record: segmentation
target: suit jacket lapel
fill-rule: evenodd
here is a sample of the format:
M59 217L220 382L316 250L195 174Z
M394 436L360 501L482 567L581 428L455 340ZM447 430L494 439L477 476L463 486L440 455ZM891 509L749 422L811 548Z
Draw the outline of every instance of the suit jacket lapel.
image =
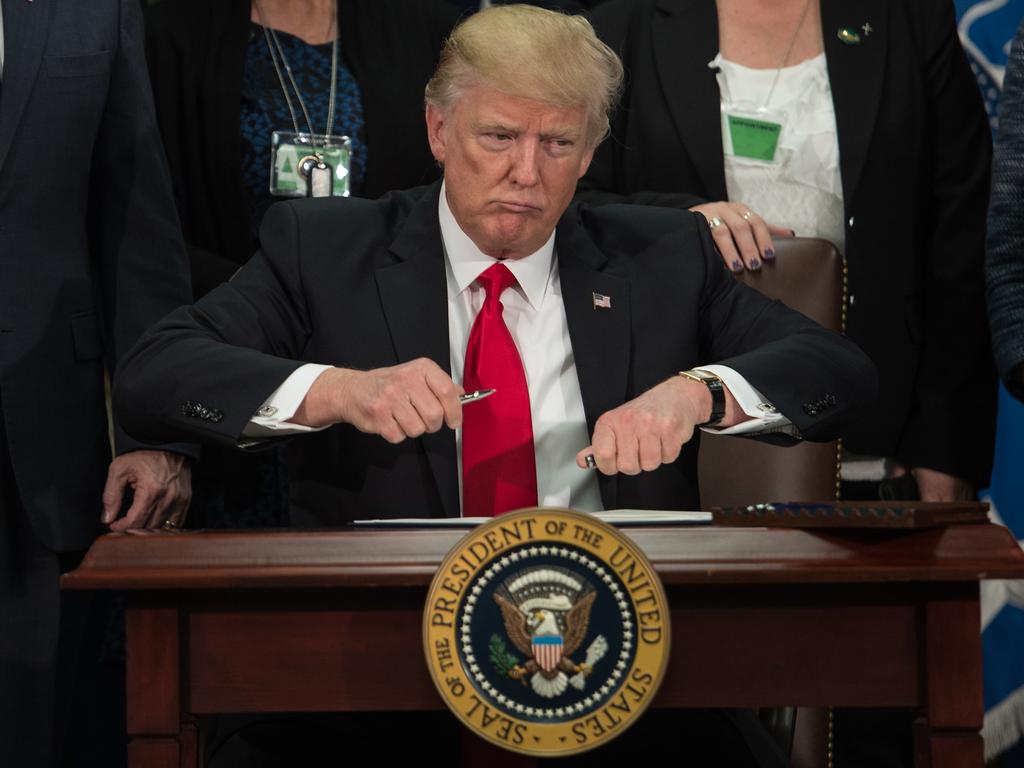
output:
M883 85L888 43L888 12L885 0L861 0L855 4L840 0L821 0L822 30L839 140L842 183L845 205L850 208L869 148ZM846 27L860 35L860 43L851 45L841 41L838 32ZM870 25L868 34L862 27L866 24Z
M37 0L31 3L6 0L2 3L5 54L0 97L0 171L11 147L22 114L32 91L44 52L55 0Z
M556 233L556 255L566 318L589 431L592 435L597 418L605 412L625 402L628 389L630 350L630 297L628 280L604 271L607 259L595 245L579 221L579 208L573 205L561 219ZM598 475L604 506L610 509L616 507L617 481L615 476ZM607 308L594 307L597 297L607 297L611 305Z
M714 72L706 66L718 53L718 33L716 8L713 0L687 0L680 2L660 0L651 27L655 66L659 83L680 139L695 166L710 199L723 201L727 196L723 167L724 163L720 132L720 94Z
M442 243L437 211L440 183L438 183L414 205L389 249L398 262L376 269L376 280L381 302L398 360L405 361L425 357L433 360L450 374L450 361L447 304L447 289ZM425 435L421 438L447 517L458 517L460 512L454 432L445 428L436 433Z

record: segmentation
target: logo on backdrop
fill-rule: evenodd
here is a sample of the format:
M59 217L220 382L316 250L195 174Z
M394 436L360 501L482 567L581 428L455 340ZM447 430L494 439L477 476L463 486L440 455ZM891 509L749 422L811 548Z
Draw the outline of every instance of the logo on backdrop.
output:
M956 0L958 15L958 32L983 98L992 129L997 129L997 109L1011 42L1024 13L1024 0Z

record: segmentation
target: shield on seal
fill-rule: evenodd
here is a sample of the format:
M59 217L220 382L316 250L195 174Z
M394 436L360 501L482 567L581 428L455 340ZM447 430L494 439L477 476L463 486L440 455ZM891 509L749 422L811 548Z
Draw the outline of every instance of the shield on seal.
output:
M563 639L559 636L534 636L531 641L531 647L534 658L543 670L550 672L556 668L562 656L563 646Z

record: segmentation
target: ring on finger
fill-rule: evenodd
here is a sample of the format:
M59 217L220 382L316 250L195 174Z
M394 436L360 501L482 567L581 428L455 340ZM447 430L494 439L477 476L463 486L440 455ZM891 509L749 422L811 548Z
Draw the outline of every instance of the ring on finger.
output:
M723 225L723 220L717 216L713 216L709 221L709 226L712 230L718 227Z
M749 210L742 214L742 218L745 220L748 220L753 217L754 213Z
M180 529L180 526L174 521L168 518L162 523L161 528L168 531L175 531Z

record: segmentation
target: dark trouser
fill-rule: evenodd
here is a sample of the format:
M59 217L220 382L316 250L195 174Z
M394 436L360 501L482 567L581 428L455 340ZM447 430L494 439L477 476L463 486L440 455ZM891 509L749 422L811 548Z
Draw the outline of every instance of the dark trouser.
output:
M5 435L0 422L0 763L11 768L48 768L61 760L61 748L71 721L71 699L85 619L90 608L91 595L84 593L62 595L59 588L59 574L77 562L83 553L59 554L50 551L39 542L17 496Z

